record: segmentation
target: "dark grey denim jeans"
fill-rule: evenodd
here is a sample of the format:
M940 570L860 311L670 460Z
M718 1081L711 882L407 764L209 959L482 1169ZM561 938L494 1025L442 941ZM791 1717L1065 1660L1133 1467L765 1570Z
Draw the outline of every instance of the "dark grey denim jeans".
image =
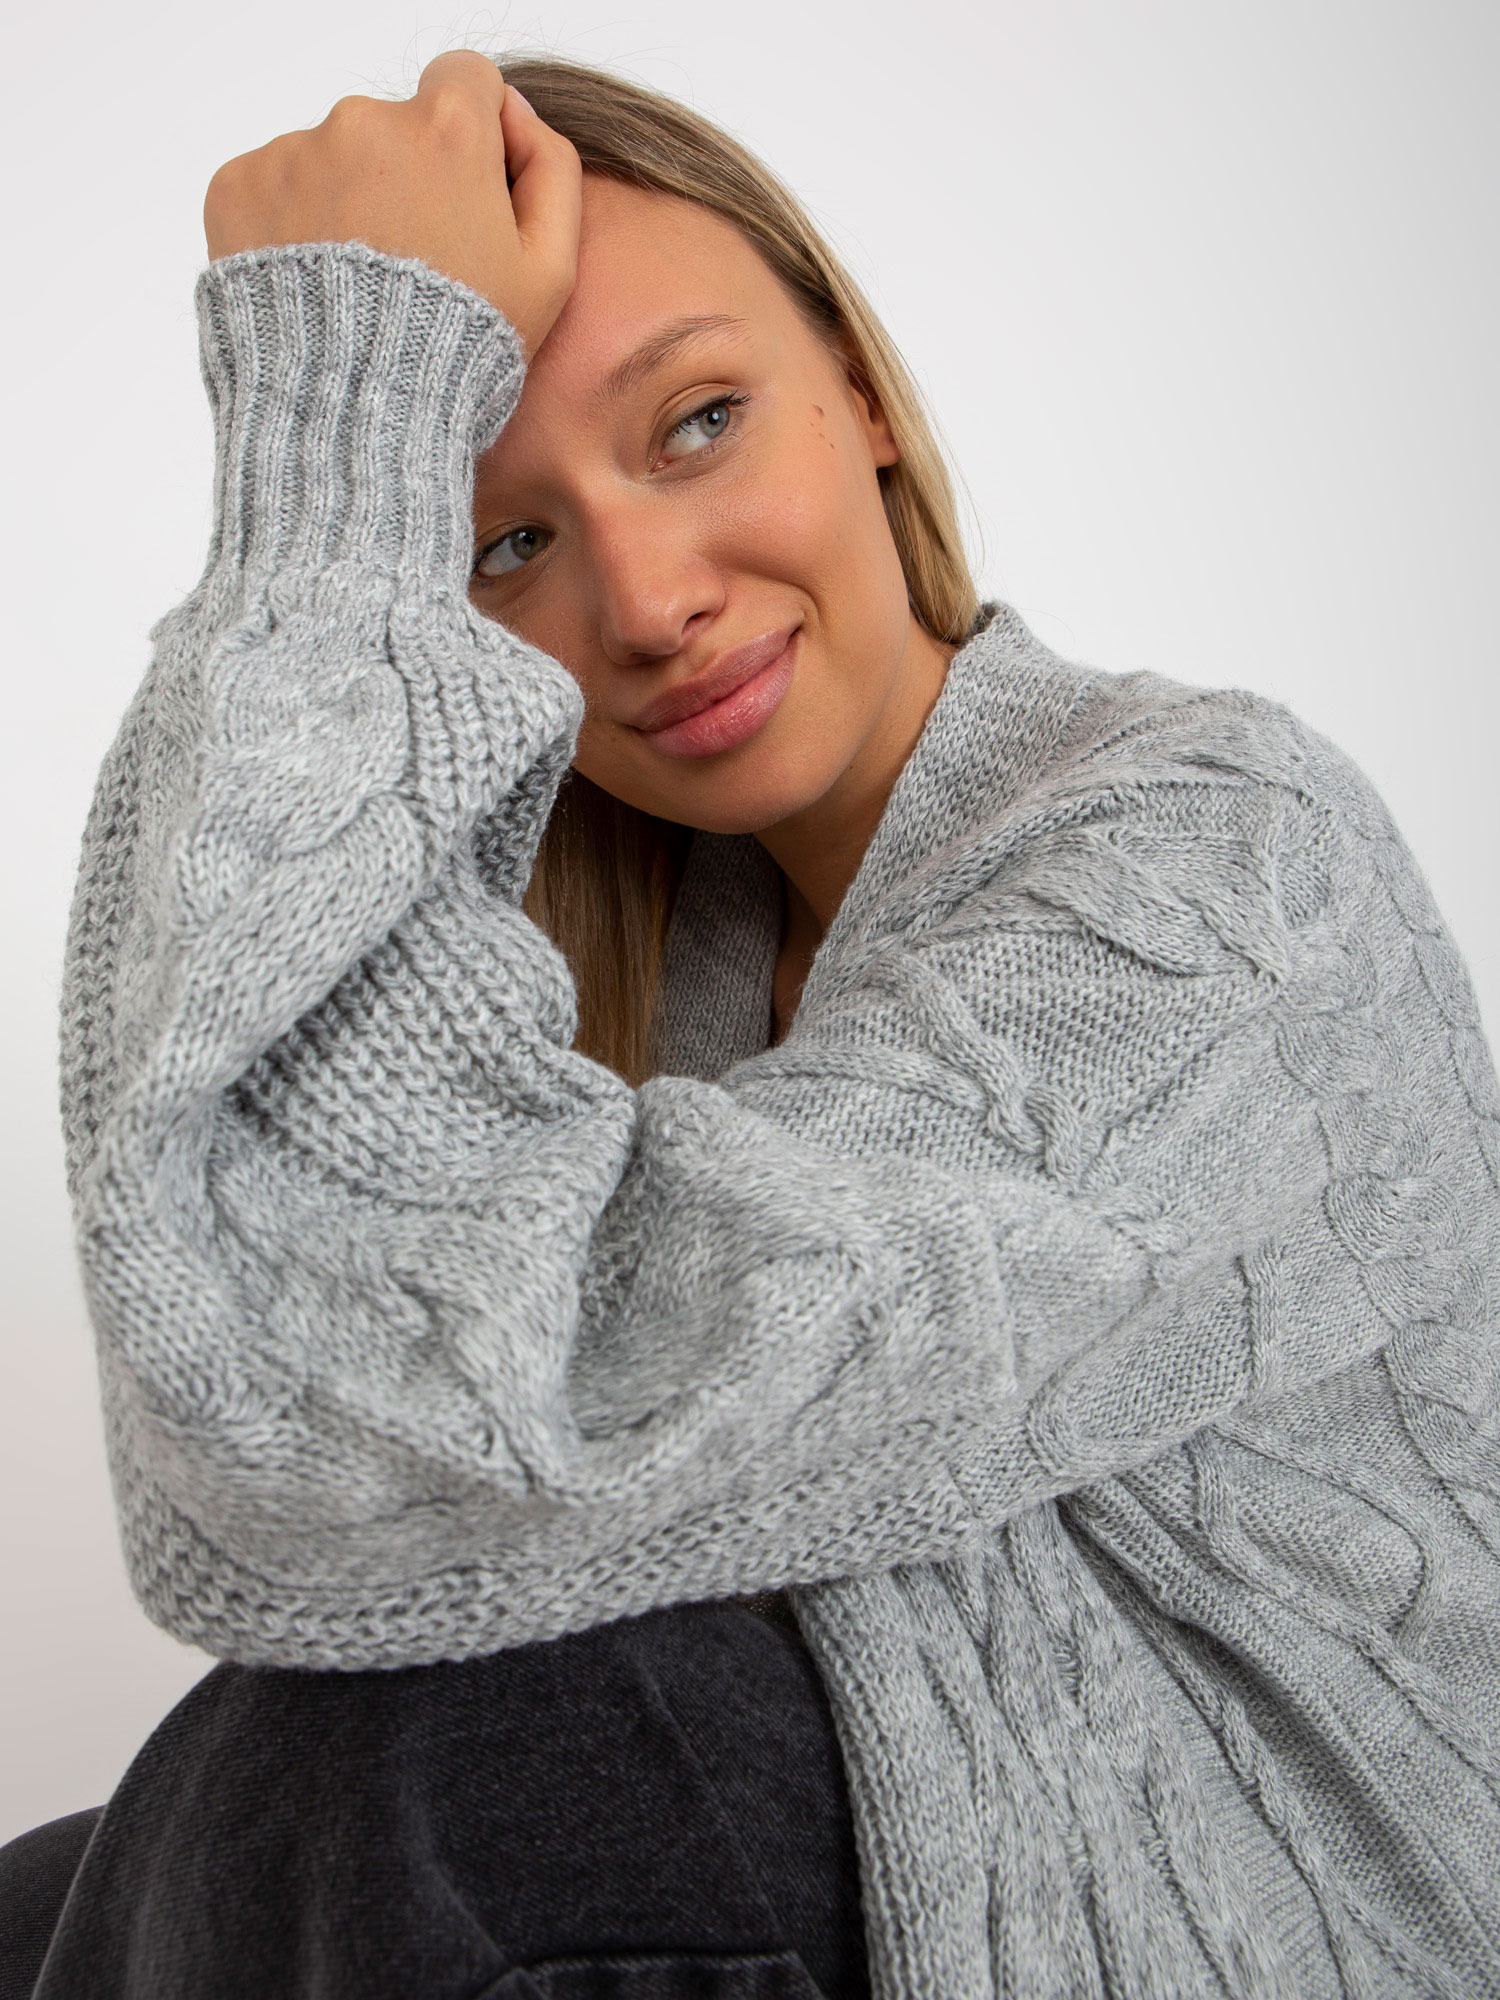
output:
M105 1808L53 1823L0 1849L0 2000L691 2000L864 2000L868 1990L854 1840L839 1751L820 1678L798 1640L739 1602L676 1607L461 1664L352 1675L216 1666L152 1734Z

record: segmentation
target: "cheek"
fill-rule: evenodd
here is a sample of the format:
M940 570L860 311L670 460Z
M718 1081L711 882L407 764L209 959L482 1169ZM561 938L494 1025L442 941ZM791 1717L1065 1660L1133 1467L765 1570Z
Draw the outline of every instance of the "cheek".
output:
M821 422L810 415L802 426L775 440L742 479L725 485L716 496L705 539L728 570L746 566L795 580L849 572L851 552L868 550L874 536L889 536L871 466L845 443L835 442Z
M543 588L529 592L522 602L494 613L498 622L518 637L560 662L580 685L588 711L597 693L602 696L604 671L597 662L598 632L586 609L588 598L575 569L563 564L550 576Z

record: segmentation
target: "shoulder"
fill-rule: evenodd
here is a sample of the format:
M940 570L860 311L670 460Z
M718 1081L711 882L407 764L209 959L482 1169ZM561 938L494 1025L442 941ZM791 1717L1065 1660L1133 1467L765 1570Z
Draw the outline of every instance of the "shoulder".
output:
M1117 891L1146 872L1166 896L1194 907L1226 944L1252 907L1266 927L1266 950L1254 949L1253 928L1237 940L1262 971L1284 970L1286 933L1351 911L1393 885L1432 912L1418 871L1377 788L1348 753L1284 705L1251 690L1194 685L1151 673L1096 676L1050 760L1014 811L1018 853L1074 857L1073 873L1085 875L1107 854L1115 863L1109 878Z
M906 858L935 857L942 849L993 842L1001 828L1037 830L1094 812L1128 820L1133 808L1194 819L1280 811L1347 819L1356 831L1389 830L1389 821L1372 786L1349 757L1285 706L1251 690L1179 681L1154 672L1114 673L1065 659L1040 642L1010 607L991 603L950 669L949 684L901 784L892 821L907 820Z
M1050 652L1003 606L955 664L961 676L944 703L945 771L963 769L962 807L932 841L939 812L923 813L930 842L887 903L883 928L929 935L948 929L1075 927L1168 972L1243 971L1285 976L1290 935L1368 879L1370 838L1395 838L1378 796L1350 758L1284 706L1249 690L1192 684L1149 672L1117 674L1081 667Z
M1183 682L1149 671L1124 673L1094 672L1051 751L1019 805L1028 814L1055 803L1112 795L1122 799L1164 787L1180 788L1185 799L1218 791L1278 791L1292 798L1309 798L1308 733L1290 709L1248 690Z
M1249 689L1189 683L1152 672L1110 673L1066 660L1041 643L1010 608L996 605L953 661L943 696L901 782L862 874L830 933L824 976L810 982L803 1005L843 963L853 972L871 954L913 950L930 963L948 961L967 989L987 996L1018 976L1076 981L1081 948L1103 952L1101 976L1134 978L1133 969L1234 989L1234 1001L1260 1003L1306 965L1326 959L1333 938L1370 940L1393 968L1409 949L1410 930L1439 924L1424 883L1374 787L1347 754L1284 705Z

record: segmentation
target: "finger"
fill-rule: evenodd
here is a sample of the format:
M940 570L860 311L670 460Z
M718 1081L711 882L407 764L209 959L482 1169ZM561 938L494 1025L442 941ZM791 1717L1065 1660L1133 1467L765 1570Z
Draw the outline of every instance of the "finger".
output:
M547 126L517 90L507 86L500 116L513 211L519 236L532 247L552 238L576 244L581 224L582 172L578 154L570 142Z
M492 60L475 50L452 50L436 56L425 65L419 78L416 97L430 96L440 89L458 87L474 94L493 116L498 114L505 87L500 71Z

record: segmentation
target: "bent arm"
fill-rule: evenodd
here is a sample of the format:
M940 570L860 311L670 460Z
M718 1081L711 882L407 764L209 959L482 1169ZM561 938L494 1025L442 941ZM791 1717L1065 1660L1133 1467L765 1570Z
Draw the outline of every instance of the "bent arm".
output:
M475 1651L681 1597L755 1586L773 1549L787 1580L929 1552L969 1530L936 1439L982 1384L1003 1393L1004 1335L980 1218L916 1168L836 1169L709 1087L667 1079L643 1094L571 1051L575 1000L563 960L519 910L537 839L573 746L581 698L561 667L474 612L467 600L472 460L515 403L522 369L515 337L493 307L418 266L327 244L224 259L199 281L205 372L216 410L218 505L209 569L189 599L156 627L153 667L100 780L75 906L64 1030L65 1106L82 1263L99 1342L114 1471L134 1582L154 1617L212 1651L248 1659L355 1665Z
M849 960L843 990L806 1002L794 1037L715 1084L663 1076L638 1091L571 1050L575 1003L565 964L519 903L581 711L569 676L467 603L472 465L519 395L520 349L492 306L428 271L343 244L228 258L204 274L198 295L219 446L216 527L205 579L157 628L154 664L104 774L86 842L69 959L64 1075L81 1255L99 1342L112 1464L135 1588L158 1621L213 1652L250 1661L348 1667L459 1657L675 1601L848 1574L951 1553L975 1530L974 1451L985 1468L981 1512L1028 1504L1079 1475L1076 1450L1049 1451L1035 1414L1069 1367L1099 1381L1150 1316L1192 1313L1328 1170L1315 1110L1279 1081L1258 1188L1227 1190L1196 1159L1235 1146L1245 1083L1275 1042L1281 973L1234 949L1137 994L1169 1056L1152 1090L1080 1135L1061 1084L1038 1095L976 1008L996 975L962 945L979 904L955 894L952 925ZM1255 1389L1251 1347L1206 1395L1166 1400L1128 1445L1138 1455ZM1069 911L1060 930L1123 993L1134 954ZM1059 911L1041 861L1014 906ZM1002 900L979 913L996 939L1021 934ZM869 1088L871 1020L889 1058Z

